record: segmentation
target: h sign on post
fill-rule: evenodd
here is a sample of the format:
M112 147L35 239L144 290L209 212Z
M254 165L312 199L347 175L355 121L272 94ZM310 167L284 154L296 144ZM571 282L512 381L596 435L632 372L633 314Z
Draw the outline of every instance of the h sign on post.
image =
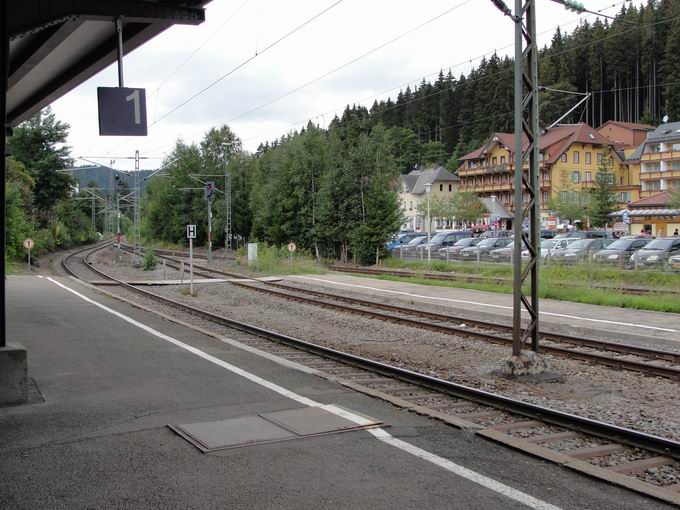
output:
M111 87L97 87L99 122L99 134L103 136L147 136L147 123L145 89L141 88Z
M196 237L196 225L187 225L187 238L190 239L195 239Z

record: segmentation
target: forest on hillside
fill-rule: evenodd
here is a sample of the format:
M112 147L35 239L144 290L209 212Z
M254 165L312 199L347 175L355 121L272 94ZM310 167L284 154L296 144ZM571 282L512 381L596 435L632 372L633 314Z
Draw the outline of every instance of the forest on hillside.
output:
M666 114L672 120L680 120L680 3L676 0L651 0L642 7L623 4L614 21L598 18L593 21L584 20L571 33L555 32L550 45L540 49L539 68L539 82L541 86L557 90L593 93L587 105L578 108L562 122L587 122L595 128L609 120L658 124ZM422 81L419 86L400 91L395 98L377 101L369 108L355 105L347 107L341 116L334 119L329 127L349 136L367 131L379 123L387 127L406 128L413 136L405 135L401 141L404 151L404 173L415 164L437 160L455 170L458 157L478 147L493 132L511 132L513 128L513 59L494 55L484 59L466 76L442 71L434 82ZM547 90L540 95L541 126L545 127L557 119L581 98L573 95ZM261 150L284 143L290 136L263 146Z
M396 97L376 102L370 107L350 105L324 129L310 122L305 128L261 145L253 155L243 150L237 136L226 126L211 130L200 144L187 145L180 140L166 160L180 159L168 169L171 180L153 183L148 190L146 231L149 237L175 243L183 239L183 228L192 214L200 214L206 207L202 198L173 191L188 182L184 168L204 167L206 174L227 162L232 181L233 235L238 244L249 238L278 245L293 241L314 255L370 262L380 252L385 241L400 227L402 210L397 195L400 175L418 166L442 164L455 171L460 156L480 146L494 131L513 131L513 60L494 55L485 59L465 77L442 71L434 82L422 81L418 87L402 89ZM657 124L664 115L680 121L680 0L651 0L641 9L624 3L615 21L582 21L571 33L555 32L550 45L540 49L539 80L542 86L563 91L593 92L587 106L577 108L564 122L585 121L596 127L610 119ZM578 101L580 97L545 89L540 95L542 127L554 121ZM224 243L221 203L215 204L215 233L218 245ZM230 151L218 154L215 147L228 147ZM207 235L199 225L199 240Z

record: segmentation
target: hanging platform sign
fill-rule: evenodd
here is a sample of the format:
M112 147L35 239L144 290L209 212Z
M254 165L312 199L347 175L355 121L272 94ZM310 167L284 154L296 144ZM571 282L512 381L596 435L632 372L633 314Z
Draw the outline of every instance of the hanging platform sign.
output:
M141 88L111 87L97 87L99 123L99 135L104 136L147 136L147 119L145 89Z

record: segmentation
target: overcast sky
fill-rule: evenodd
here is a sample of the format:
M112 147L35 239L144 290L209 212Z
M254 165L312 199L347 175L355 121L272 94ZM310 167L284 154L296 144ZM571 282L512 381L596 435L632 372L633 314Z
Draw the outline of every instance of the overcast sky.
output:
M269 45L339 0L214 0L206 6L206 21L200 26L174 26L124 58L125 86L146 88L149 131L148 137L102 137L98 135L96 87L117 85L117 69L114 64L51 105L57 117L71 125L69 141L73 156L83 156L105 164L116 158L115 168L130 169L133 163L119 158L133 155L136 148L145 157L161 157L171 150L178 137L187 142L199 141L206 130L226 122L243 141L245 150L254 151L261 142L272 140L305 124L309 118L323 127L348 104L364 104L369 107L376 98L395 97L400 87L435 78L440 69L459 75L478 63L481 56L497 50L500 55L513 54L513 23L487 0L343 0L289 37L263 52ZM577 15L548 0L537 0L537 23L540 45L548 44L558 24L566 31L572 31L581 17L593 21L594 15ZM441 15L437 19L318 81L264 107L247 113ZM624 3L618 0L584 0L587 7L613 16ZM167 117L161 117L214 81L257 53L254 59ZM141 167L151 169L160 165L160 159L148 159ZM197 52L180 66L200 46Z

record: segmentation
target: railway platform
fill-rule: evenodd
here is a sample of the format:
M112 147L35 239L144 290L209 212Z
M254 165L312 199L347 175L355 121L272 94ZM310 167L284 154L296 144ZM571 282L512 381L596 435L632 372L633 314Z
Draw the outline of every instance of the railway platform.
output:
M552 332L596 337L631 344L670 349L680 349L680 314L667 313L593 305L545 299L540 300L541 329ZM293 275L286 278L289 282L302 283L335 291L347 291L377 299L386 299L432 307L440 311L455 313L467 318L482 319L508 324L512 322L512 295L459 288L409 283L375 278L333 273L322 275Z
M282 360L239 347L227 334L221 341L104 295L65 277L24 276L8 278L8 337L24 345L29 352L30 403L0 408L0 507L7 508L443 508L539 508L658 509L666 505L523 454L328 381ZM311 413L303 426L323 429L330 417L309 410L325 411L356 424L377 421L379 428L283 438L254 431L258 419L298 412ZM169 428L181 425L197 434L229 421L241 438L225 444L239 447L203 451Z

